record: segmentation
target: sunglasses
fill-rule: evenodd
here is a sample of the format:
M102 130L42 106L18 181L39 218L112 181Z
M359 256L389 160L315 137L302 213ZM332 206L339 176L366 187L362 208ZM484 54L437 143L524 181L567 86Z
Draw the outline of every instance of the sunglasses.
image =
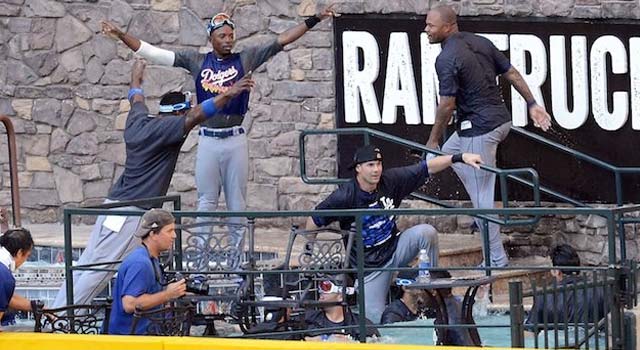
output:
M235 29L235 23L231 20L230 16L224 13L218 13L217 15L213 16L211 20L208 24L207 27L207 31L209 35L215 30L220 28L225 25L229 25L232 29Z
M342 293L343 291L343 287L339 286L328 280L326 280L319 283L318 290L321 293ZM351 295L355 294L355 288L351 287L346 287L344 290L347 295Z
M415 280L409 279L400 278L396 278L396 282L395 280L396 285L401 286L407 286L412 284L415 283Z

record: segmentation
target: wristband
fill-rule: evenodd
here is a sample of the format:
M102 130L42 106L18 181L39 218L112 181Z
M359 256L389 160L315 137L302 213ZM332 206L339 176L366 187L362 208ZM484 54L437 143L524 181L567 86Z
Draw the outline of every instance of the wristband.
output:
M214 102L214 98L211 98L206 100L200 105L202 106L202 110L206 118L206 119L210 119L212 117L217 113L217 109Z
M313 16L308 18L304 22L308 29L311 29L319 23L321 22L321 19L317 16Z
M527 109L529 109L534 106L538 104L536 102L534 99L533 101L527 102Z
M454 163L464 162L463 159L463 153L458 153L453 155L452 156L451 160L453 164Z
M128 93L128 100L131 101L132 97L137 94L144 95L143 89L139 88L131 88Z

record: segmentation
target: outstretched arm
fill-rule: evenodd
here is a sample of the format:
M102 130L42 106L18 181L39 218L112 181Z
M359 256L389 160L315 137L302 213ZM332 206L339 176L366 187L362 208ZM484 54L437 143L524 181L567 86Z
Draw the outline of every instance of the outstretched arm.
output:
M427 161L427 167L430 174L436 173L441 171L449 167L454 163L458 162L462 162L475 168L478 169L483 162L480 155L471 153L458 153L460 154L449 155L445 155L436 157Z
M432 149L439 149L440 140L444 132L444 130L451 119L455 108L456 102L455 96L440 96L440 102L437 107L435 121L430 133L430 136L426 144L426 147Z
M327 18L334 16L339 16L334 9L335 4L331 4L326 8L319 14L309 19L308 20L293 27L280 34L277 39L278 43L282 46L292 43L298 39L319 22Z
M132 35L124 32L108 21L101 21L102 33L111 37L119 39L124 43L132 50L144 58L156 64L173 66L175 59L175 52L159 48L140 40Z
M517 69L511 67L507 72L502 75L505 79L511 83L514 87L526 101L530 117L534 122L534 126L543 129L541 130L547 131L551 125L551 118L550 116L543 107L537 104L527 84Z

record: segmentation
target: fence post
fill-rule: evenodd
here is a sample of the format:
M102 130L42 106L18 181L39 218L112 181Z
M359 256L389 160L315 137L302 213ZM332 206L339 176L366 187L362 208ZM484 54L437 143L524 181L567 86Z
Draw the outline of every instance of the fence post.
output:
M359 320L359 340L362 344L366 342L366 327L365 290L365 283L364 279L365 275L364 270L364 244L362 234L363 218L361 214L356 215L356 232L355 237L357 252L357 277L358 289L357 293ZM350 255L350 252L345 253Z
M523 296L522 281L509 282L509 292L510 314L511 336L511 347L516 348L524 348L524 319Z
M611 325L612 347L613 350L620 350L624 349L624 321L623 317L624 305L622 294L624 291L621 285L623 281L623 274L619 266L611 266L609 269L610 274L614 276L613 291L612 295L613 301L611 311Z

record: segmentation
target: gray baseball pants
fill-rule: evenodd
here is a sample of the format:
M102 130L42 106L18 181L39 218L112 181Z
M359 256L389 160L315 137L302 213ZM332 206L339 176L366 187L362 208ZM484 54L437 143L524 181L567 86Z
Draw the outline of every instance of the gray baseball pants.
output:
M507 136L510 130L511 122L507 122L485 134L472 137L460 137L456 131L446 142L443 146L442 151L447 154L464 153L474 153L479 154L486 165L495 167L497 147ZM482 170L478 170L465 164L457 163L452 166L454 170L462 182L475 208L494 208L495 174ZM491 266L508 266L508 259L500 235L500 226L494 223L489 223L489 244L491 260ZM478 228L482 228L482 220L475 219Z

